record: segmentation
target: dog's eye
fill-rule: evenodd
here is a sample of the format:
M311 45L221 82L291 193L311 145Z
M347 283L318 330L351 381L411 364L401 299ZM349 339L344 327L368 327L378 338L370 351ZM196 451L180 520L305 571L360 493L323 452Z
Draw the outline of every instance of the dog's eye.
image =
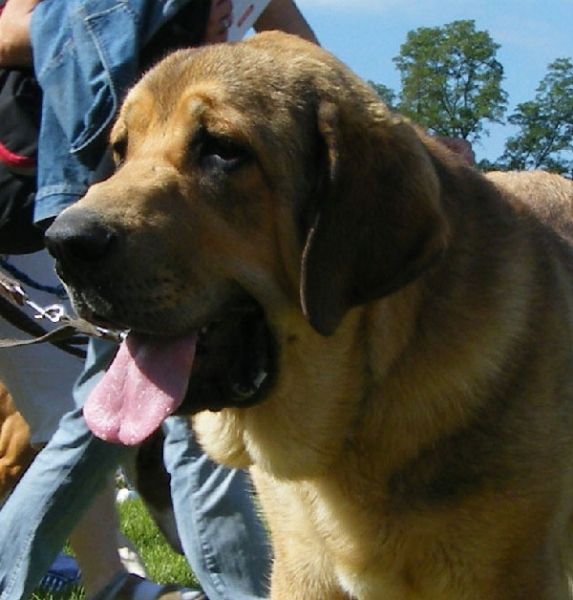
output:
M112 142L111 147L112 152L114 161L117 167L121 166L125 159L127 152L127 136L123 136L118 138Z
M199 163L203 168L210 169L221 169L227 171L233 170L245 163L250 157L250 153L245 147L230 139L211 135L204 133L196 143L196 149Z

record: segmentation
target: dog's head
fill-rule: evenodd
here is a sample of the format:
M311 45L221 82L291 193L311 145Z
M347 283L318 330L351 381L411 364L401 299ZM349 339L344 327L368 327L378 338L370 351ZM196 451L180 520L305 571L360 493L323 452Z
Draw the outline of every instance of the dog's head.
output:
M299 318L317 335L334 336L349 310L391 294L421 275L444 251L448 231L442 212L440 184L430 155L414 127L390 112L369 87L326 51L297 38L276 32L258 35L244 42L176 52L153 69L129 92L110 137L117 170L108 180L93 186L82 200L64 212L47 232L47 242L79 313L95 322L110 323L155 336L175 337L202 330L203 343L216 349L221 361L207 369L214 376L224 369L246 379L253 362L275 369L278 355L276 323ZM225 398L206 406L225 405ZM250 359L230 358L252 354Z

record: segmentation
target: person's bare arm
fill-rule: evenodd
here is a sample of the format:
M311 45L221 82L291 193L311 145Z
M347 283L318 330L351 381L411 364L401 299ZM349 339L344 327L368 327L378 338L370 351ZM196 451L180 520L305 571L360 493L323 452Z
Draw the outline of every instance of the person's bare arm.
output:
M8 0L0 16L0 66L28 66L32 64L32 50L29 31L31 16L33 10L40 0Z
M255 23L254 27L256 31L273 30L281 30L288 33L294 34L313 42L319 43L314 33L293 0L272 0Z

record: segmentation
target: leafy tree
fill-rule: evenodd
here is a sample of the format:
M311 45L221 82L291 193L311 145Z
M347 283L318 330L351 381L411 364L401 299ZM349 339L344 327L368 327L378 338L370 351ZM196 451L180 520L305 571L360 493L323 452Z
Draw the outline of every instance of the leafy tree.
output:
M393 59L401 74L402 88L397 109L435 134L466 139L471 142L475 142L488 133L485 126L486 121L501 122L507 106L507 93L502 89L503 67L495 58L499 45L494 42L487 31L476 31L474 20L459 20L441 27L422 27L407 34L407 41L400 47L400 55Z
M547 75L541 80L534 100L518 104L515 111L508 119L509 123L519 127L518 133L507 140L504 153L500 160L507 169L529 169L540 168L561 173L568 173L573 177L573 61L569 58L559 58L549 65Z

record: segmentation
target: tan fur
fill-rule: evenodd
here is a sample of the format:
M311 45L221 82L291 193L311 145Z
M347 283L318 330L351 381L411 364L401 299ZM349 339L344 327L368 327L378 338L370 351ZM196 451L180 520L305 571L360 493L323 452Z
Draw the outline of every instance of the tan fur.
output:
M12 399L5 387L0 384L0 500L12 489L35 456L35 452L29 444L30 436L28 425L14 406Z
M112 178L93 187L82 201L64 213L66 219L91 217L125 236L123 244L81 283L66 279L80 311L87 305L106 317L149 333L180 335L200 326L238 285L261 303L279 346L279 371L269 397L251 408L201 412L193 419L202 444L216 460L238 467L250 466L272 534L275 556L271 595L274 600L562 600L572 597L568 587L569 529L573 506L573 258L567 234L571 213L571 183L555 175L481 175L402 118L389 112L369 87L325 51L297 39L273 32L240 43L175 54L152 71L129 93L111 139L122 166ZM198 160L202 128L248 147L255 159L240 169L216 174ZM105 289L107 304L97 301Z

